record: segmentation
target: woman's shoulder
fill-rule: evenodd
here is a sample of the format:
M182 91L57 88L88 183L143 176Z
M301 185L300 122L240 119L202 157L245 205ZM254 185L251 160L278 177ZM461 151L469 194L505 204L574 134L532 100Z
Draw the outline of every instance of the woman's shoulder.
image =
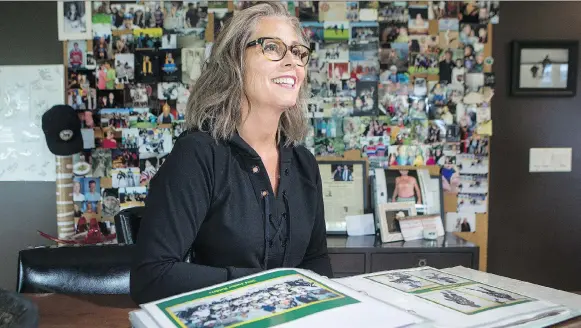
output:
M312 184L316 184L318 179L319 173L319 168L315 156L305 146L301 145L292 146L294 155L292 160L294 161L293 165L301 176L308 180Z
M215 157L225 156L226 147L223 142L216 141L209 133L202 131L186 130L178 136L174 143L174 145L171 153L177 155L181 158L187 158L201 160L207 160L214 162Z

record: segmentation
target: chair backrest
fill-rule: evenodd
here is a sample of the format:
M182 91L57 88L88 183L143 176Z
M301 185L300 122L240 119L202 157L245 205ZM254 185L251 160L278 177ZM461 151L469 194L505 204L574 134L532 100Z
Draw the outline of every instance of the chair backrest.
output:
M130 270L134 245L94 245L86 246L42 247L23 250L19 251L17 287L16 291L20 293L50 293L73 294L129 294Z
M143 216L145 209L144 205L138 207L134 207L121 210L114 218L116 231L117 239L119 243L131 244L135 244L137 239L138 234L141 220Z
M39 317L37 305L28 299L16 293L0 289L0 327L7 328L30 327L38 327Z
M115 223L117 240L119 243L132 244L136 244L139 231L140 224L146 208L142 206L121 210L114 218ZM192 245L182 260L188 263L191 263L194 256L193 245Z

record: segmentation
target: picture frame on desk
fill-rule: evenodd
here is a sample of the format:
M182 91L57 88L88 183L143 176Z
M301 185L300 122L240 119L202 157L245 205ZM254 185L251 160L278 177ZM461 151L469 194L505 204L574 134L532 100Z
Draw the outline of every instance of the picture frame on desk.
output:
M386 243L400 241L404 240L399 223L399 219L403 219L407 217L412 217L417 215L416 208L416 204L413 202L395 202L391 203L387 203L379 204L380 222L380 234L382 243Z
M367 163L364 159L360 160L317 160L321 176L323 197L325 209L325 215L326 231L328 235L347 235L347 227L345 217L351 215L360 215L365 214L368 202L368 189L367 185L368 181Z
M578 61L578 52L579 42L574 40L517 40L512 42L512 66L510 92L512 96L545 97L570 97L575 96L576 92Z

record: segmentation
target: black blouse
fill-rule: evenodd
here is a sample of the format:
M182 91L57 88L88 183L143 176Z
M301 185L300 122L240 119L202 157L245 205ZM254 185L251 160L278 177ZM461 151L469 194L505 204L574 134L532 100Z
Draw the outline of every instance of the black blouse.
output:
M300 267L330 277L332 273L327 249L321 181L317 163L314 157L306 148L280 145L280 177L277 195L273 193L267 172L258 154L236 133L230 141L216 141L208 133L187 131L179 137L170 155L151 181L146 203L145 215L141 223L135 258L131 273L131 297L139 304L223 282L268 269L283 267ZM195 256L190 264L183 261L191 247Z

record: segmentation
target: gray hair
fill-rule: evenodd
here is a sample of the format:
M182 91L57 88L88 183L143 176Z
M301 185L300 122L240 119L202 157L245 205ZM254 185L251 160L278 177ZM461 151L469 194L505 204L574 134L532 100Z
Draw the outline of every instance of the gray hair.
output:
M299 20L295 17L291 16L287 9L279 2L267 2L258 4L237 12L220 32L213 45L210 57L202 69L201 74L192 87L185 116L186 128L209 132L215 140L229 140L236 131L236 127L242 123L241 102L245 93L244 84L245 66L245 50L252 33L261 19L268 17L281 17L290 23L295 29L300 40L308 44L308 40L301 28ZM279 123L278 132L286 137L286 145L296 145L302 142L307 132L307 120L305 115L309 93L307 86L305 82L301 86L296 104L283 112Z

